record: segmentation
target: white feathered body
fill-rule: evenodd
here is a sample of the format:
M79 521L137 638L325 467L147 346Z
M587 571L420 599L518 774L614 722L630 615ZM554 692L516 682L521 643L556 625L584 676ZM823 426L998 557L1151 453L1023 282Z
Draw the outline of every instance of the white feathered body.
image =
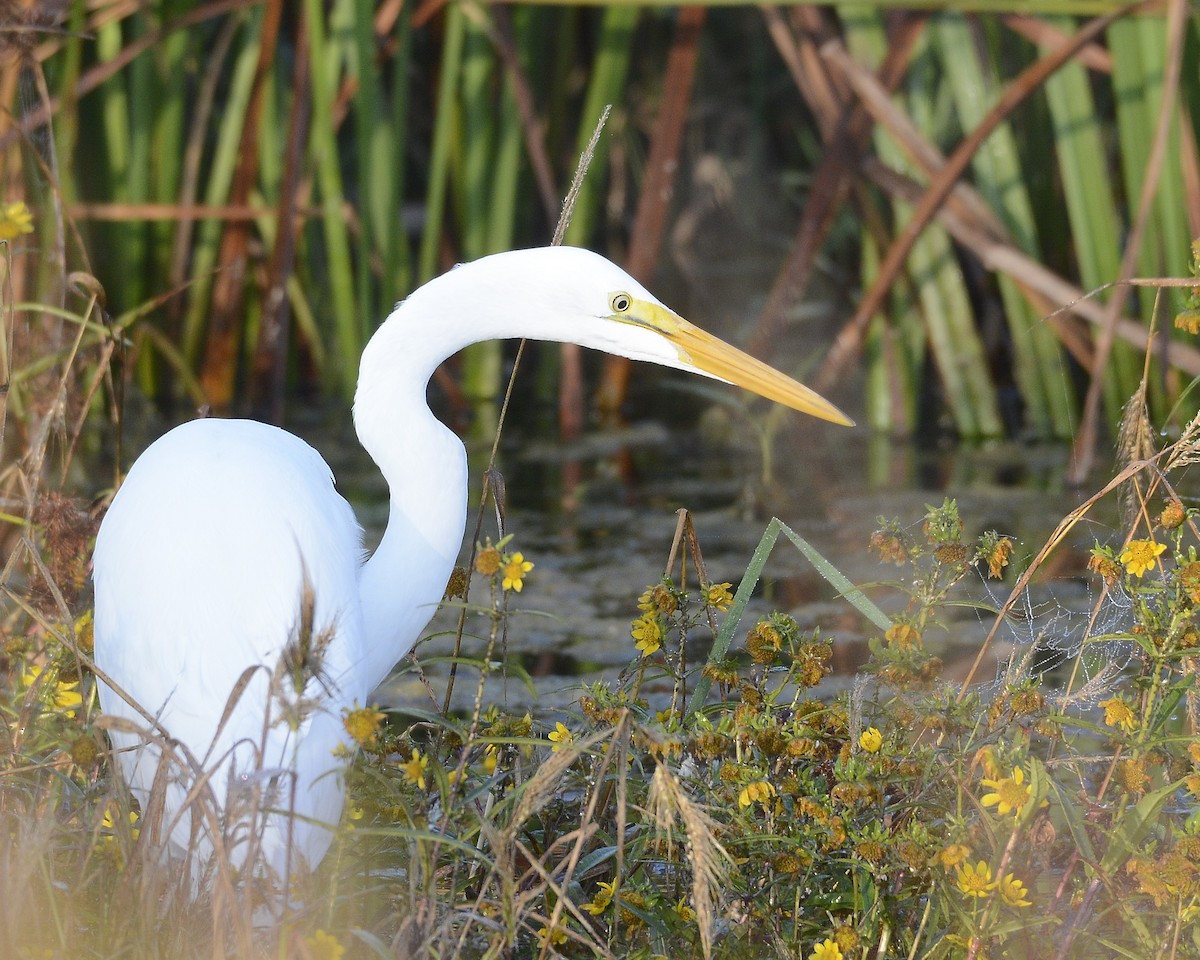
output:
M347 744L341 708L365 702L364 637L358 580L362 551L360 529L348 504L335 490L328 465L309 445L280 429L251 421L209 419L187 423L162 437L136 462L110 508L95 548L97 666L158 721L207 773L219 818L225 809L274 808L299 814L222 823L222 842L235 865L246 856L249 829L261 830L261 858L281 874L288 859L287 838L291 830L294 863L320 860L332 835L328 827L340 819L344 791L336 749ZM190 850L197 868L206 865L215 843L210 822L193 823L191 812L214 808L206 798L185 802L198 783L193 766L182 753L162 770L167 782L164 825L177 852ZM306 584L310 587L313 638L332 637L320 659L320 676L310 677L300 705L292 679L278 673L284 646L300 640ZM127 732L111 732L127 781L146 810L162 752L151 739ZM105 713L145 728L150 725L121 697L102 683L99 696ZM257 668L226 717L226 708L246 669Z

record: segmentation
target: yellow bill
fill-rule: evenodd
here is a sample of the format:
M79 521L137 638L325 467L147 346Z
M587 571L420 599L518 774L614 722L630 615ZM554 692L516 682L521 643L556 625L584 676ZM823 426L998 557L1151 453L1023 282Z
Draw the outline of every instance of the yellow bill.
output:
M854 421L818 393L744 352L711 335L658 304L635 299L627 311L617 315L616 319L655 330L674 346L684 364L801 412L841 425L854 426Z

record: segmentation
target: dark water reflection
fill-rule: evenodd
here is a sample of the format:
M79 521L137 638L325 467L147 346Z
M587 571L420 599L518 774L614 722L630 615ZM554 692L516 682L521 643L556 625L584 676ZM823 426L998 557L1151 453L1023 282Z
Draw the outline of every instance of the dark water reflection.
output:
M992 527L1018 541L1018 558L1003 584L989 586L969 577L965 595L982 602L1002 603L1025 559L1037 552L1061 518L1110 477L1103 469L1080 491L1066 485L1066 448L999 443L921 452L915 447L790 417L769 445L746 420L721 415L701 429L681 432L650 423L614 433L592 435L569 450L511 433L501 454L508 498L507 529L535 568L514 607L504 659L533 675L532 690L513 674L489 678L486 699L571 709L583 682L615 679L635 654L629 631L639 593L662 574L681 506L691 510L711 578L737 584L769 517L776 514L860 585L895 579L906 571L882 565L865 550L881 514L918 529L927 504L956 497L970 536ZM750 613L783 610L834 638L836 675L830 684L844 687L867 656L863 623L791 545L779 542ZM1078 525L1047 566L1026 613L1086 610L1093 589L1085 571L1088 548L1113 536L1115 508L1104 504ZM956 608L948 611L944 631L927 639L947 663L947 675L963 677L992 621L984 613ZM335 465L341 483L355 501L367 530L382 527L387 500L369 465ZM429 693L409 663L376 693L384 705L431 706ZM416 652L437 699L445 693L444 666L429 662L450 652L453 638L445 632L421 644ZM463 655L480 658L486 648L486 619L470 618ZM469 670L455 688L454 705L464 709L475 696L478 673ZM870 592L885 609L901 610L905 597L881 585ZM457 615L442 610L429 630L453 632ZM487 451L472 458L473 503ZM482 531L496 539L496 516L489 506ZM703 657L706 639L698 636L689 657ZM1010 639L1032 639L1038 628L1033 624ZM1013 645L999 642L995 650L1001 662ZM993 678L998 665L991 662L982 677ZM580 478L568 492L563 476ZM486 599L476 584L472 600Z

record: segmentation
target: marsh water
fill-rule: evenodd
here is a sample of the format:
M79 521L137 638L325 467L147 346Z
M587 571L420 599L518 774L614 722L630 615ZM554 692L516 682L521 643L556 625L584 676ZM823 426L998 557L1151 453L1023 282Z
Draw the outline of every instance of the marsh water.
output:
M993 583L969 574L959 598L999 606L1028 558L1038 551L1061 518L1109 478L1103 467L1084 488L1071 488L1065 478L1068 451L1062 446L995 443L928 450L788 415L768 439L761 428L762 410L719 405L690 426L644 419L621 429L590 432L571 446L509 430L497 464L506 487L505 531L534 566L520 594L510 595L508 632L496 646L492 660L509 665L488 676L484 701L569 711L578 700L581 685L617 679L636 654L629 630L640 592L662 576L681 507L690 510L711 580L738 583L771 515L778 516L871 595L886 611L902 610L907 598L894 584L907 570L882 564L866 548L879 517L897 518L917 534L927 505L956 498L969 536L993 528L1017 541L1016 557L1005 580ZM795 548L781 539L769 560L747 617L780 610L833 639L835 671L827 686L847 686L867 656L867 626ZM1022 608L1025 624L1003 630L979 679L992 680L1015 644L1031 643L1047 629L1075 630L1095 593L1085 567L1091 545L1115 537L1115 505L1103 504L1094 509L1054 554ZM384 706L427 708L441 705L459 610L439 611L412 659L405 661L375 696ZM378 537L387 516L387 497L381 478L344 430L333 445L315 437L372 539ZM993 620L985 609L953 607L926 640L946 662L946 675L962 679ZM461 656L481 661L487 649L488 617L468 615ZM466 667L454 686L453 707L466 710L476 697L479 672ZM490 445L480 441L471 455L472 503L476 503ZM490 503L482 514L481 536L498 537L496 510ZM707 641L701 630L688 644L690 659L704 657ZM470 601L487 603L487 588L475 577ZM652 699L668 690L665 683L644 690ZM468 516L467 541L474 535L476 516Z

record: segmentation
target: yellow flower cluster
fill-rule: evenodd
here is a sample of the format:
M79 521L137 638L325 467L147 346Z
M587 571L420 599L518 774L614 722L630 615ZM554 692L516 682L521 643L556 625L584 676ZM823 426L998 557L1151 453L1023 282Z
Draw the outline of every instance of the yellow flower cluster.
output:
M501 577L501 586L504 591L522 592L526 574L533 569L534 565L531 561L527 561L521 552L502 552L501 548L511 539L507 537L502 539L498 545L493 545L489 539L477 549L474 569L482 575L489 578L497 576Z

